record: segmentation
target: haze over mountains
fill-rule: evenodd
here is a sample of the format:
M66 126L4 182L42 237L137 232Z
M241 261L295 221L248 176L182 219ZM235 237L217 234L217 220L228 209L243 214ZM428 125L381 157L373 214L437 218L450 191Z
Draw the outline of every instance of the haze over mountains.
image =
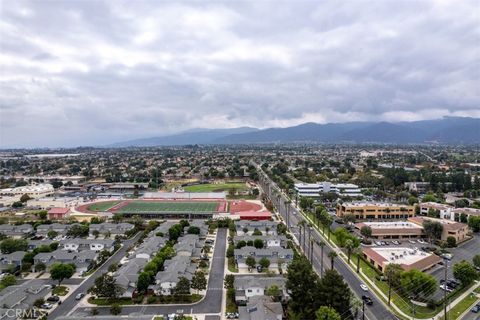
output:
M271 128L260 130L255 128L245 127L230 129L200 129L192 130L173 135L134 140L112 144L111 147L144 146L157 146L203 144L237 144L272 143L372 143L407 144L420 143L465 144L480 143L480 118L447 117L442 119L395 123L385 122L358 122L319 124L315 123L307 123L296 126L283 128Z

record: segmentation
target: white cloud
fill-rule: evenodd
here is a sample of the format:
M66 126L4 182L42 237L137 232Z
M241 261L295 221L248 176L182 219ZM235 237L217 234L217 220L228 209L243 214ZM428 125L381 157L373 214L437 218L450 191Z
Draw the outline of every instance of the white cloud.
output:
M133 6L127 1L90 1L86 2L12 1L3 3L0 15L0 146L96 145L133 138L159 135L196 127L222 128L247 125L261 127L297 125L304 122L387 121L407 121L438 118L451 115L480 117L480 98L478 1L402 1L393 3L378 0L367 2L347 2L340 5L338 1L314 2L174 2L140 1Z

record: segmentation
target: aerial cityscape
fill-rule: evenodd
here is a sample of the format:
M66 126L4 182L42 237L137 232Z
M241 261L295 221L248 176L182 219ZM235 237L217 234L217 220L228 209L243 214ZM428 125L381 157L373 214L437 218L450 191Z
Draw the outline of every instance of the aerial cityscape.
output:
M0 319L117 320L480 320L480 3L476 1L417 0L385 1L122 1L0 0Z

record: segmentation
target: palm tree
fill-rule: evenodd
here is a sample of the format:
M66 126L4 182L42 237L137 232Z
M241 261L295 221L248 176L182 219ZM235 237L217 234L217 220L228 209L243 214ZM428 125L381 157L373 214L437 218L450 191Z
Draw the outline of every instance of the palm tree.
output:
M347 252L348 262L349 263L350 263L350 259L352 251L355 249L355 245L353 241L351 239L347 239L345 242L345 248Z
M325 217L325 222L328 228L328 240L330 240L331 232L331 226L333 222L333 218L327 213Z
M298 223L299 230L300 234L300 237L299 242L300 246L305 253L305 238L306 230L305 228L306 222L307 221L303 220L302 221ZM302 229L303 231L303 245L302 242Z
M328 253L328 257L330 258L331 262L331 268L333 271L334 267L334 262L335 258L339 255L334 251L333 250Z
M320 271L322 278L323 276L323 271L324 267L323 269L324 261L324 247L326 243L322 240L320 240L317 244L320 246L321 250L321 257L320 261L321 265L321 269Z
M362 254L362 250L361 249L357 247L355 250L355 252L357 255L357 263L356 272L359 273L360 269L360 258Z
M287 228L290 228L289 214L289 210L291 202L292 201L288 200L284 202L286 212L286 216Z

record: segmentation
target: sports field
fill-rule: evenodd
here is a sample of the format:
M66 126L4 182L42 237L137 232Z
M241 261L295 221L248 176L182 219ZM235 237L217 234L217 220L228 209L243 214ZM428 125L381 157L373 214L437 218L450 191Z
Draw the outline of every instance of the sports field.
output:
M218 184L205 184L193 185L184 187L184 190L188 192L216 192L227 191L233 188L237 190L238 191L242 191L247 190L247 185L244 183L220 183Z
M105 202L101 202L95 203L87 207L89 208L86 208L90 211L97 212L104 212L121 202L122 201L103 201Z
M181 212L217 212L220 204L219 202L169 202L161 201L163 202L145 201L130 201L124 205L122 205L114 212L123 213L133 213L140 212L144 213L147 212L158 213Z

